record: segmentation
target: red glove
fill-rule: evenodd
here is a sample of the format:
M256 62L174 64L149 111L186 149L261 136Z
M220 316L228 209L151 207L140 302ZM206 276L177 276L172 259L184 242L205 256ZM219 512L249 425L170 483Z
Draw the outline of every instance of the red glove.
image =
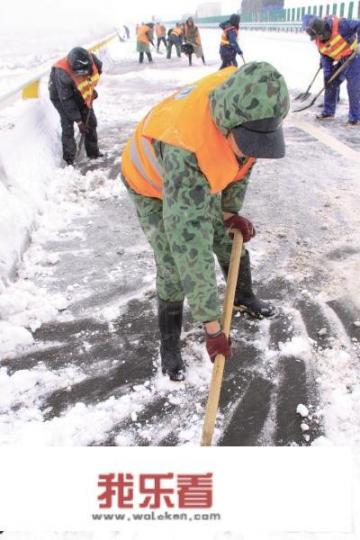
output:
M86 134L89 132L89 128L87 127L83 121L82 121L77 122L77 123L80 133L85 135Z
M227 338L224 332L220 330L220 331L215 334L208 334L205 330L206 341L206 345L207 351L210 357L211 362L213 362L218 354L221 354L225 356L225 358L231 358L231 342L229 338Z
M224 220L225 227L229 229L238 229L241 233L243 237L243 242L248 242L251 238L255 236L256 232L254 227L252 223L246 218L236 214Z

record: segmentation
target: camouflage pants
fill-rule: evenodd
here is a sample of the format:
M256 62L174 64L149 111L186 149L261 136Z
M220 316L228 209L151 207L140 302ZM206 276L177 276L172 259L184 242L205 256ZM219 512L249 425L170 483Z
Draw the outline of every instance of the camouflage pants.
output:
M128 185L124 182L135 204L138 217L142 228L154 252L157 273L156 278L157 293L162 300L171 302L180 301L187 297L193 317L196 321L219 320L221 315L216 282L214 253L220 263L229 264L232 242L224 227L221 196L211 194L207 180L202 174L194 174L194 169L190 169L187 174L183 170L179 175L179 169L166 164L166 159L176 160L176 149L171 147L171 152L165 157L164 162L167 172L164 176L164 200L141 196L130 189ZM243 199L248 181L243 181L241 191ZM189 153L187 159L194 159L197 166L195 156Z

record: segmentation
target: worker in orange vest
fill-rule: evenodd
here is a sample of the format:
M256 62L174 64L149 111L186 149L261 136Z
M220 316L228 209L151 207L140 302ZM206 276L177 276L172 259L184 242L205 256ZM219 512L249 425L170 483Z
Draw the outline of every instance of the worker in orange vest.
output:
M160 44L163 43L166 50L167 45L166 38L166 27L162 24L158 22L155 26L155 32L157 39L157 43L156 47L158 54L160 51Z
M145 23L147 24L142 24L138 27L137 32L137 50L139 53L139 63L143 63L144 57L144 52L147 57L149 62L152 63L153 61L152 56L150 50L150 43L154 46L153 37L153 31L154 23Z
M178 57L180 58L181 56L181 47L183 35L183 29L181 23L177 22L175 27L170 29L168 32L167 58L168 59L172 58L171 57L172 47L175 46L176 52Z
M349 102L349 112L347 126L352 127L360 126L360 49L359 45L360 35L360 21L332 16L325 17L324 19L306 14L303 18L303 24L312 41L314 41L321 56L321 65L324 74L325 88L323 111L317 116L317 120L330 120L334 118L341 83L346 79ZM353 58L338 76L333 81L329 80L337 69L352 56Z
M98 97L95 88L99 80L102 70L102 62L92 53L81 47L74 47L66 57L56 62L52 68L49 80L49 89L50 99L60 115L62 131L63 160L68 164L73 165L76 154L76 144L74 134L74 124L76 123L80 131L84 136L84 142L86 153L89 158L95 159L104 156L99 150L97 132L97 121L93 107L93 101Z
M183 381L185 368L181 353L180 339L182 326L183 303L186 296L194 320L204 325L206 347L212 361L218 353L230 357L230 344L221 327L221 310L218 295L213 253L215 253L225 276L228 272L232 241L227 233L239 228L246 243L255 235L255 229L250 220L238 214L243 202L251 170L257 158L281 158L286 154L281 122L289 111L289 96L285 80L275 68L266 62L252 62L238 69L230 67L210 75L178 91L153 108L138 125L123 151L121 171L123 181L135 205L142 228L154 252L157 272L156 282L161 343L160 350L162 372L175 381ZM257 297L253 291L249 252L243 251L236 291L234 308L258 318L274 315L274 308Z

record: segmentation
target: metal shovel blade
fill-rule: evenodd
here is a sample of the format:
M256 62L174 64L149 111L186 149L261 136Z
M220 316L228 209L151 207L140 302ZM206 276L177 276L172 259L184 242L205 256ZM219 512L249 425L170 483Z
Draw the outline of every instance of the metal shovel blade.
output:
M297 95L294 99L295 100L305 101L306 100L311 96L311 93L307 91L305 92L303 92Z
M299 112L307 109L311 107L315 102L318 96L315 96L312 100L306 103L298 108L293 110L292 112Z

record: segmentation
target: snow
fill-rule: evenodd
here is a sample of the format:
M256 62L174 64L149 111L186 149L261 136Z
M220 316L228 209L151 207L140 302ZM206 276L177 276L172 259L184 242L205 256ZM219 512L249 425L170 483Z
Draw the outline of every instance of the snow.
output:
M59 254L47 254L37 246L37 241L54 238L61 227L65 228L74 215L86 214L93 198L103 200L113 196L120 188L112 183L106 182L99 187L96 173L88 173L85 177L71 168L59 169L60 158L59 129L57 115L44 93L40 101L34 102L18 103L1 114L0 154L2 177L1 189L0 262L3 293L0 299L0 316L19 330L7 334L7 339L2 341L2 352L7 355L27 343L29 329L34 330L45 322L57 317L77 295L76 289L80 285L75 283L68 288L68 298L49 296L46 291L37 290L30 280L39 272L51 274L51 267L59 263ZM311 48L306 36L299 34L261 34L262 39L266 39L267 47L260 46L259 33L243 32L242 43L248 60L259 57L272 62L285 74L290 88L301 88L317 63L317 56ZM131 81L136 85L154 82L171 86L185 84L214 70L213 66L197 66L196 71L186 68L175 58L170 68L155 70L147 66L141 71L131 72L131 64L136 59L133 43L113 43L104 54L105 67L123 62L130 71L112 76L112 84L117 85ZM131 102L121 104L121 115L132 121L140 119L153 103L163 96L163 90L149 96L140 91L136 97L138 103L143 101L144 105L131 110ZM291 340L280 344L282 354L311 356L311 344L298 335ZM23 278L9 285L6 276L20 256L24 245L32 231L32 244L27 251L22 269ZM217 41L212 30L203 30L204 49L209 62L217 60ZM104 126L111 116L113 104L107 105L105 100L100 99L97 105L100 124ZM205 384L208 379L208 370L192 370L189 376L190 383L196 386ZM119 306L111 305L104 308L97 316L111 322L119 313ZM291 65L282 53L285 42L291 48L294 58ZM21 143L21 159L16 159L16 152ZM324 335L327 331L322 327L317 334ZM151 283L151 275L144 277ZM197 354L204 356L202 348ZM23 55L18 59L25 62ZM279 236L287 234L280 231Z
M304 418L308 416L309 414L308 408L303 404L299 404L297 407L296 412L301 416Z
M193 332L184 333L184 356L192 359L185 383L177 384L157 373L140 384L132 385L125 395L108 396L98 403L86 403L80 400L49 420L41 406L49 393L66 388L70 392L75 385L87 380L89 373L101 374L107 367L100 360L92 367L78 363L49 369L47 365L27 365L26 355L38 350L33 334L47 322L72 323L74 316L68 306L88 297L87 281L77 276L64 292L37 286L37 278L51 282L64 254L46 252L43 245L60 238L79 243L77 256L85 259L91 255L82 245L83 231L66 228L77 219L86 219L89 227L93 224L91 213L98 202L127 197L123 187L117 180L106 179L99 170L89 171L84 175L72 167L61 169L60 131L57 114L47 99L45 79L42 98L34 102L18 102L0 111L0 386L0 444L74 446L101 443L116 424L130 418L131 425L116 435L112 444L124 446L137 444L137 432L151 444L156 444L174 427L178 428L179 445L198 445L205 404L198 398L207 390L211 372L204 345L197 340L189 342ZM325 181L315 185L309 199L291 201L293 206L285 208L279 222L268 223L257 210L258 235L255 241L254 264L261 269L272 255L275 236L282 245L296 245L292 231L297 212L304 205L314 203L309 211L321 215L323 231L329 231L329 245L314 246L310 220L304 226L301 255L293 267L279 268L279 274L289 287L301 283L298 293L309 299L324 302L347 293L359 305L358 277L359 273L358 252L350 253L345 264L341 259L326 260L327 285L308 292L306 278L313 265L323 266L324 250L359 244L358 219L358 164L326 152L318 159L311 154L313 141L306 145L295 139L289 143L290 152L298 150L301 162L287 161L287 182L304 182L316 172ZM315 337L304 337L304 325L289 308L285 313L294 329L293 336L280 338L278 350L266 350L270 329L269 321L261 321L258 336L251 342L265 357L268 363L262 368L266 376L282 358L300 359L313 368L321 393L321 401L318 405L305 400L296 407L303 439L313 446L360 445L360 384L358 372L359 345L356 337L350 338L335 319L329 328L321 323L316 330L321 346L315 345ZM217 30L202 30L207 65L188 68L184 59L167 62L155 55L155 64L137 71L134 42L114 43L101 55L105 64L96 111L101 129L113 129L114 118L130 123L137 121L158 101L176 88L214 71L218 61L218 41ZM258 59L270 61L284 74L293 93L305 88L318 66L318 55L304 34L241 32L241 42L247 61ZM72 46L69 39L56 36L58 43L40 39L29 57L10 42L0 55L0 94L32 76L35 65L47 65ZM153 289L154 267L145 266L137 291L111 298L100 308L87 308L92 317L107 324L110 332L115 333L117 320L128 302ZM185 426L176 415L169 415L169 425L159 425L156 433L150 425L142 426L139 419L153 401L164 397L164 407L184 409L189 399L193 400L193 412ZM46 539L99 540L99 533L69 533L65 534L48 533ZM315 417L324 417L325 434L313 439L311 421ZM139 246L118 246L119 259L136 256ZM251 534L217 533L215 539L252 540ZM8 533L5 538L20 540L43 540L42 535ZM327 192L326 177L331 173L343 181L331 192ZM94 342L80 335L82 352L94 349ZM11 372L11 361L19 361L19 354L23 364L17 371ZM266 426L269 431L274 422L273 402ZM120 533L103 533L101 540L120 538ZM259 163L257 179L266 173L267 164ZM118 282L118 269L108 275L109 281ZM286 165L277 163L272 170L275 176ZM141 346L141 336L137 335L129 346ZM296 126L296 115L290 114L287 125ZM290 540L301 537L283 533L280 540ZM353 329L360 328L360 320L354 315L352 322ZM13 268L22 257L15 281ZM131 97L123 94L129 86L134 89ZM343 540L343 536L333 535L331 540ZM221 436L217 426L214 441ZM143 251L150 252L144 239ZM311 539L304 533L300 540ZM345 211L349 222L343 223ZM242 335L238 341L247 344ZM339 233L338 215L342 225Z
M14 325L9 323L5 321L0 321L0 354L6 356L9 351L17 350L21 347L32 344L34 340L32 334L27 330L23 327Z

